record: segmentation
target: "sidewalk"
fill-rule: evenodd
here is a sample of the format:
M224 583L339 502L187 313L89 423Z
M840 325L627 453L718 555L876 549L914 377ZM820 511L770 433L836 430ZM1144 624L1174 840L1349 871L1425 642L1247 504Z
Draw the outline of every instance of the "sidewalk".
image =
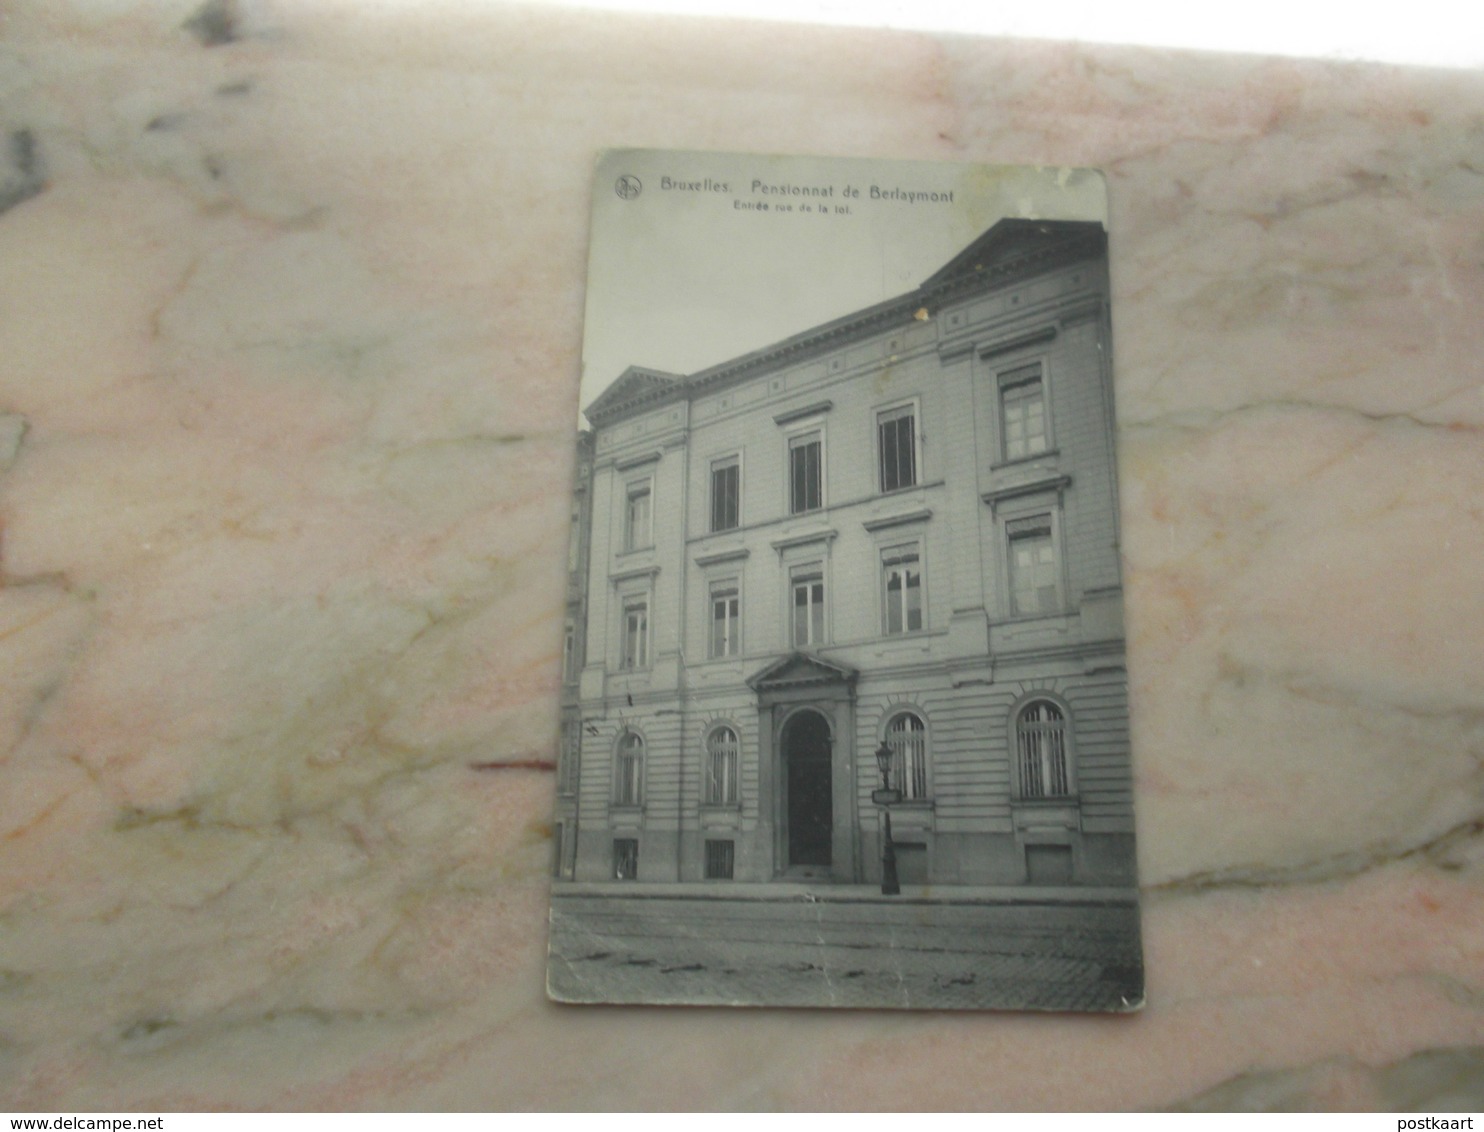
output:
M739 902L873 904L910 905L1131 905L1139 900L1135 888L1077 886L987 886L903 885L900 896L884 896L877 885L811 884L795 882L750 883L718 882L696 883L652 883L617 881L577 882L558 880L553 883L552 898L657 899Z

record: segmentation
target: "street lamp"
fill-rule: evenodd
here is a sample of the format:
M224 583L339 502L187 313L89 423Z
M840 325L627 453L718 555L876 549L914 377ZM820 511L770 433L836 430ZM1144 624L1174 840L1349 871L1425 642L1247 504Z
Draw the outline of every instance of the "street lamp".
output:
M890 775L894 752L886 742L882 742L874 754L882 777L883 788L872 791L872 802L882 807L884 818L884 836L882 852L882 883L881 890L883 895L900 895L895 848L892 837L890 805L902 801L901 791L892 789Z

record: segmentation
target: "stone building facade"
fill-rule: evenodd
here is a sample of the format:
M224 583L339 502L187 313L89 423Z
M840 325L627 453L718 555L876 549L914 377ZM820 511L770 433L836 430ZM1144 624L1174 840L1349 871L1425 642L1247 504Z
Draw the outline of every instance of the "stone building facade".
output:
M630 367L585 411L593 429L580 482L574 592L584 624L564 711L558 874L574 880L879 882L883 811L871 801L881 744L893 751L893 829L902 883L1132 885L1134 854L1111 382L1106 235L1098 223L1003 219L914 291L689 376Z
M566 595L562 655L557 796L553 826L553 870L555 877L572 877L575 867L578 823L577 794L580 770L581 714L579 677L585 664L587 639L587 597L590 568L590 549L594 434L584 430L578 434L569 530Z

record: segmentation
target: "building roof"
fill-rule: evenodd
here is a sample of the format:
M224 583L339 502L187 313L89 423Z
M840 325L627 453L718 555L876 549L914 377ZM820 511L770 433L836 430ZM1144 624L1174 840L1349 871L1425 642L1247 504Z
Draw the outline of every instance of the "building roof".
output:
M788 364L890 326L911 323L923 309L930 311L967 294L1065 263L1098 256L1106 250L1106 233L1101 223L1094 221L1040 220L1004 217L911 292L846 315L687 376L632 365L583 411L596 428L673 400L681 400L779 364Z
M1060 260L1063 252L1083 249L1100 254L1104 246L1103 227L1099 222L1040 220L1006 217L993 226L924 282L919 291L933 291L984 278L1000 278L1040 269L1048 259Z

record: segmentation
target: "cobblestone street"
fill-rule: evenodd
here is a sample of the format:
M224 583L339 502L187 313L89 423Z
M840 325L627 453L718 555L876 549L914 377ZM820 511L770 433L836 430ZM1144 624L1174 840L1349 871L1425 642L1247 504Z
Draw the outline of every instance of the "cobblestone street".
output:
M736 900L679 896L559 894L552 899L550 987L563 1000L705 1004L1102 1011L1130 1009L1143 999L1137 906L1127 903L963 903L831 895Z

